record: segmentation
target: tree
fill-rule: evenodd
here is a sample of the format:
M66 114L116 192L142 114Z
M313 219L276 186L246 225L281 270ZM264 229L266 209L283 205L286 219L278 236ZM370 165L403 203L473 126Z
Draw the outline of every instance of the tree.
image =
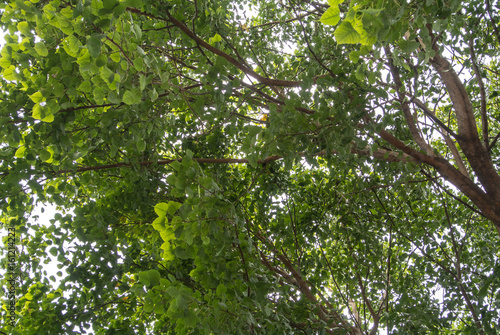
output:
M14 260L4 249L2 332L12 334L371 334L384 333L425 334L497 334L500 329L500 264L499 259L500 209L500 145L498 2L431 0L422 1L388 0L270 1L12 0L0 4L5 41L1 53L0 203L3 227L12 233L4 238L4 246L18 250ZM52 203L59 210L48 225L30 219L34 207ZM42 268L53 257L61 270L53 275Z

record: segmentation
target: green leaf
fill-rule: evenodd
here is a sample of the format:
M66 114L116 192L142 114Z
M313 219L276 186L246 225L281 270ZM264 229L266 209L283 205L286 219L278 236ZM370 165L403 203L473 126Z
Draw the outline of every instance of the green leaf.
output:
M0 67L5 68L3 69L10 67L11 65L11 61L9 59L5 57L1 57L0 60Z
M25 21L24 21L17 23L17 28L21 33L22 34L26 36L32 36L32 35L31 31L29 27L29 23Z
M49 251L52 256L57 256L58 253L58 249L56 247L52 247Z
M142 284L146 286L149 286L150 284L150 276L149 271L143 271L139 273L138 272L139 282Z
M118 63L121 61L121 56L119 52L115 52L113 53L109 56L113 62Z
M48 50L43 42L38 42L36 43L35 44L35 49L36 51L40 56L45 57L48 55Z
M159 272L157 270L153 269L147 271L147 276L150 283L153 286L159 285L161 276Z
M413 41L402 40L398 42L398 44L402 51L406 53L410 53L415 51L420 47L420 43Z
M45 99L40 91L37 92L31 95L29 95L30 99L35 103L39 103L45 101Z
M101 38L97 35L93 34L87 41L87 48L89 52L90 55L94 58L100 57L99 56L101 52Z
M123 102L128 105L140 104L138 103L140 103L142 99L142 95L140 91L138 89L134 88L135 89L125 91L124 95L123 96Z
M141 8L142 4L142 0L127 0L125 1L127 5L127 6L135 8Z
M24 146L20 146L16 151L14 156L17 158L24 158L25 156L26 146L22 145Z
M336 7L333 6L329 8L323 14L320 19L320 22L327 25L337 25L340 19L340 10L338 6Z
M147 77L145 75L141 74L140 74L139 78L140 86L140 90L142 91L146 88L147 82Z
M51 153L48 151L44 149L42 149L41 151L40 149L39 155L41 160L45 162L49 160L51 157Z
M173 201L169 201L168 204L167 212L172 215L176 213L177 211L182 205L181 203Z
M113 82L114 80L114 75L115 73L105 66L102 66L100 70L100 76L105 82L109 84Z
M167 215L169 205L166 203L159 203L154 206L154 210L157 215L161 217L163 217Z
M152 102L154 102L158 97L159 96L155 88L154 88L148 92L148 95Z
M37 103L37 104L34 105L32 115L33 118L44 122L48 122L49 123L54 121L54 116L49 109Z
M83 13L84 9L83 0L79 0L77 3L73 12L72 18L74 19L81 15Z
M92 87L91 82L87 80L87 81L82 82L79 87L79 91L80 90L85 93L90 93L92 91Z
M225 285L221 283L217 286L216 292L217 296L221 296L225 294L227 291L227 289Z
M354 50L349 53L349 58L353 63L357 63L358 62L360 57L362 53L358 50Z
M343 21L337 28L334 33L335 38L338 44L356 44L361 42L361 36L352 25L351 22L347 21Z
M212 45L218 42L221 42L222 40L222 38L217 32L214 36L209 39L209 44L213 44Z
M140 58L135 58L133 62L134 66L134 68L138 71L143 71L144 67L144 64L142 59Z
M143 139L141 139L136 142L137 151L138 150L140 152L144 152L146 148L146 141Z
M73 35L69 35L64 39L63 44L64 51L69 55L73 57L77 57L80 52L81 47L82 45L78 39Z
M330 6L337 6L344 2L344 0L328 0L329 7Z

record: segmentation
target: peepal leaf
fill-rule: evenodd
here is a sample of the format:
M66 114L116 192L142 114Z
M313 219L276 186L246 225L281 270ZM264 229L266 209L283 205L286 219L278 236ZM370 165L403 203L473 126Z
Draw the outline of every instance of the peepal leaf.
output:
M33 108L32 117L35 119L50 123L54 120L54 116L50 110L44 106L41 106L41 105L37 103Z
M338 44L353 44L360 43L361 41L361 36L352 25L351 22L347 21L343 21L337 28L334 33L335 38Z
M96 35L92 35L87 41L87 46L89 53L93 58L97 58L100 54L101 50L101 39Z
M128 105L131 105L138 104L141 102L142 96L141 92L138 89L134 88L135 89L125 91L124 95L123 96L123 102Z
M48 50L44 43L42 42L39 42L35 43L35 49L36 51L40 56L44 57L48 55Z
M338 6L336 7L332 6L325 11L321 17L320 20L323 24L331 25L335 25L339 22L340 18L340 10Z

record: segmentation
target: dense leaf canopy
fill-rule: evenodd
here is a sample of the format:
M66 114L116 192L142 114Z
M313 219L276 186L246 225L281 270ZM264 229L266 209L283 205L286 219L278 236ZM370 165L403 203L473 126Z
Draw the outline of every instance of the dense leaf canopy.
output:
M1 2L1 26L5 33L0 56L0 209L4 235L1 334L297 334L498 334L500 330L500 143L499 3L493 0L383 0L275 1L253 0L8 0ZM33 216L34 208L50 205L58 209L51 222L38 222ZM45 265L52 259L58 263L55 272Z

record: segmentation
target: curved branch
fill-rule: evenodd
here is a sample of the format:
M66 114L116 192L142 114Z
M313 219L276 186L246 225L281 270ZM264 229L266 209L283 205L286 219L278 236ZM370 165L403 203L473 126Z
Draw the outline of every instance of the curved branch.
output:
M394 64L392 57L392 53L389 47L385 45L384 49L386 54L388 58L388 62L391 74L394 81L396 90L398 95L398 98L410 132L414 140L421 149L426 152L428 156L435 156L434 152L432 148L424 139L421 135L420 131L417 127L409 106L409 101L406 99L404 91L404 86L401 80L399 70Z
M292 81L268 78L260 75L248 67L243 64L239 62L234 58L226 53L216 48L209 44L199 37L192 31L183 23L176 19L167 11L167 15L170 21L180 29L187 35L197 43L204 48L219 56L224 58L230 63L239 69L246 74L255 79L261 83L272 86L295 87L299 87L301 83L300 81ZM128 10L135 13L142 14L142 12L136 9L132 8L128 8Z
M437 43L432 47L436 55L429 61L440 77L447 90L455 112L458 128L458 142L480 182L490 197L487 201L491 204L490 206L499 208L496 211L496 216L500 219L500 178L490 158L488 151L480 140L474 115L474 111L468 94L458 75L448 61L439 54L439 47ZM436 39L429 24L428 28L431 39ZM496 224L500 224L499 220Z
M434 112L428 109L426 105L417 98L413 98L412 101L416 105L427 115L435 122L436 122L441 129L441 132L444 139L452 154L459 169L465 176L469 177L467 169L457 148L455 144L450 137L449 134L453 136L456 139L458 136L448 127L440 120L435 116Z
M484 191L471 180L451 165L448 161L441 157L431 157L406 145L401 141L385 130L381 130L378 134L387 142L418 161L434 167L443 178L455 186L473 202L483 214L487 218L492 221L500 235L500 207L496 205L496 201L492 201L491 196Z

